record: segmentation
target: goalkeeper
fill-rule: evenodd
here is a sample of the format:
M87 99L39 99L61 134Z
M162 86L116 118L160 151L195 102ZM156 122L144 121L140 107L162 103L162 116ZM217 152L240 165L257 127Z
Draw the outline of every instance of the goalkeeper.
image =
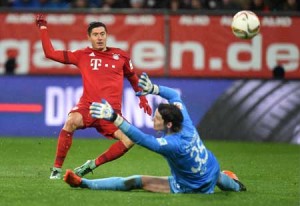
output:
M246 187L240 182L235 174L229 171L225 171L221 172L218 161L211 151L206 148L201 139L189 116L186 108L177 92L170 88L153 84L144 72L139 79L139 85L143 91L137 92L137 96L151 94L158 95L168 100L169 104L161 103L156 110L153 120L154 124L154 130L163 132L163 136L158 138L144 133L134 126L129 123L114 111L110 105L106 100L102 100L102 104L94 101L90 107L90 112L93 118L108 120L112 122L130 138L135 143L162 155L168 162L171 172L171 176L160 177L154 176L136 175L128 177L114 177L90 180L78 176L68 169L64 177L64 181L73 187L78 187L99 190L111 190L128 191L134 189L142 189L153 192L170 193L202 193L209 194L213 193L216 185L222 190L229 191L246 191Z

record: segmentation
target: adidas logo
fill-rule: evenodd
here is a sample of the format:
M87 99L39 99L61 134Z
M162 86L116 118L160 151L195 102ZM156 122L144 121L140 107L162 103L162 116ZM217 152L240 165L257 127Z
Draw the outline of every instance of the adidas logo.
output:
M96 55L92 52L89 56L95 57L94 56Z

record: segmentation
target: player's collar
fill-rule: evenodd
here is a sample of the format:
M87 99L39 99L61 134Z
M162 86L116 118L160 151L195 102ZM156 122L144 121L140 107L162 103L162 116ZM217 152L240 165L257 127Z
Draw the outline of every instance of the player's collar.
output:
M111 50L111 48L109 47L105 47L107 48L103 51L101 50L97 50L90 47L88 47L86 48L94 52L107 52Z

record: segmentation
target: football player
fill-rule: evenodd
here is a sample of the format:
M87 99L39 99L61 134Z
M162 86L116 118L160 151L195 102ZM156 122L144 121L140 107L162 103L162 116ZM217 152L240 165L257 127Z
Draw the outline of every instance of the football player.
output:
M156 110L153 120L153 126L154 130L163 132L162 137L158 138L144 133L137 128L126 121L116 112L106 100L102 100L102 103L97 102L93 102L90 108L90 111L93 117L99 119L105 119L112 122L128 136L133 142L161 155L167 160L172 175L163 177L139 175L136 175L124 178L120 177L115 177L100 179L89 180L78 176L68 169L63 179L71 186L100 190L117 190L126 191L134 189L142 189L153 192L170 193L200 193L209 194L213 193L216 185L222 190L227 191L246 191L246 187L241 183L236 175L230 171L220 171L220 166L215 156L204 144L190 118L185 105L179 95L175 90L168 87L153 84L144 72L139 81L139 85L144 91L137 92L137 96L151 94L158 95L168 100L169 104L161 103Z
M106 25L101 22L93 22L88 25L87 32L87 37L90 42L91 46L86 48L73 51L63 50L55 50L50 40L47 27L47 21L43 15L37 15L36 19L36 23L39 29L43 48L46 57L55 61L65 64L71 64L77 66L82 76L83 88L83 93L77 105L70 111L67 119L59 135L57 145L56 155L53 167L51 172L50 179L62 179L62 166L69 150L71 146L74 132L79 129L94 128L105 137L119 139L110 148L98 157L93 160L89 160L81 166L75 169L75 173L80 176L84 176L100 165L118 158L127 152L134 144L126 135L111 122L101 119L92 118L89 112L89 107L92 102L99 101L103 98L108 100L115 112L122 116L121 110L123 87L123 78L127 78L135 92L139 92L138 79L128 54L119 48L107 47L107 41L108 33ZM152 110L148 103L147 99L141 95L139 106L145 110L143 111L151 116Z

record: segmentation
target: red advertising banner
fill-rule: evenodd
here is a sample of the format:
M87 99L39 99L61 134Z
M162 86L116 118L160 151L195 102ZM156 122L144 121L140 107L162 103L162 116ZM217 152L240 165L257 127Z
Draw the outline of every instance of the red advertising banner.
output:
M300 29L300 17L273 17L269 16L261 17L261 33L251 40L239 40L231 32L231 16L174 15L168 15L102 14L59 14L48 14L47 17L49 34L55 49L65 49L72 50L84 48L89 46L86 29L91 21L102 21L107 25L109 34L108 45L114 47L118 47L128 52L131 56L134 66L138 72L146 71L149 75L156 76L199 77L238 78L271 78L273 68L279 64L283 65L286 71L286 78L300 79L300 40L297 36ZM5 72L4 66L8 56L13 55L17 56L17 74L78 74L78 70L74 66L70 66L45 59L40 40L38 30L35 24L35 14L29 13L0 13L0 74Z
M260 34L250 40L242 40L235 37L231 31L231 16L174 16L171 20L170 76L177 76L217 77L266 78L272 77L272 70L277 65L283 65L285 69L287 78L300 78L300 39L296 31L300 31L300 18L284 17L261 17L261 30Z
M164 48L164 21L163 16L145 15L95 15L73 14L48 14L47 17L49 34L55 49L63 49L74 50L84 48L90 45L87 39L87 28L89 23L95 21L101 21L107 25L109 34L108 41L108 45L114 47L118 47L130 53L135 66L146 71L150 70L153 75L163 75L164 64L154 64L156 56L161 55L154 52L147 52L148 45ZM35 15L26 13L16 14L18 13L11 13L4 14L0 14L1 27L0 28L0 37L1 41L0 50L0 71L4 70L3 66L9 50L16 50L18 63L17 74L78 74L78 70L74 66L70 66L55 62L51 60L45 59L39 36L39 31L35 24ZM159 61L164 62L162 56Z

